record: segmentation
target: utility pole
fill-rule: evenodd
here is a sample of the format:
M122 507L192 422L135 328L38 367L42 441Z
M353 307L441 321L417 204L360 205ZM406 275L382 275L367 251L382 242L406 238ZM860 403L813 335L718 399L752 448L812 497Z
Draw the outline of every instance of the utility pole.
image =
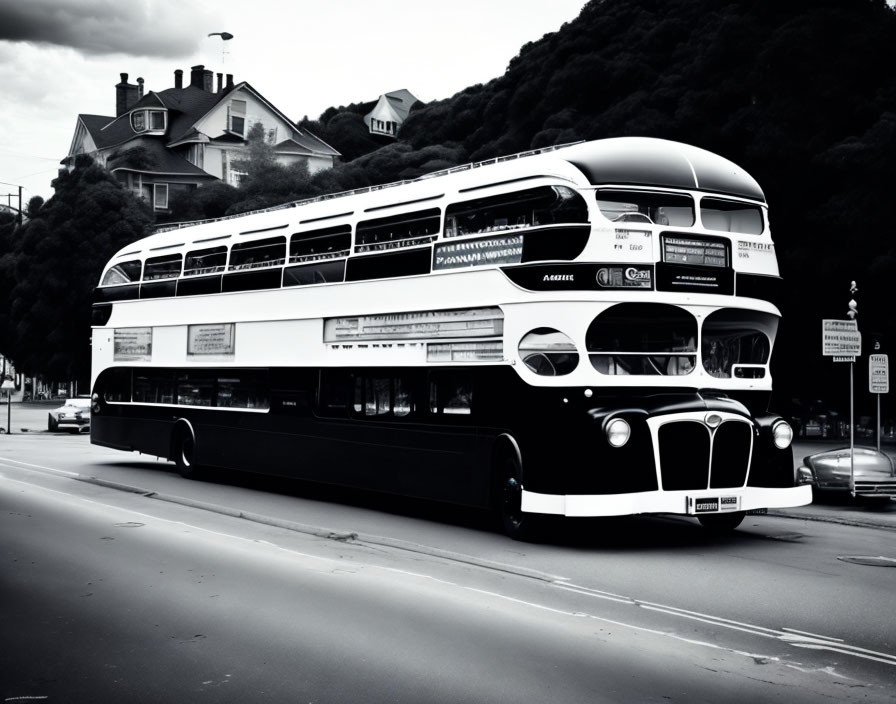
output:
M2 182L0 184L16 187L18 191L18 208L17 223L21 225L23 217L23 202L22 204L23 196L23 188L21 185ZM8 207L11 207L11 199L14 194L12 193L7 193Z

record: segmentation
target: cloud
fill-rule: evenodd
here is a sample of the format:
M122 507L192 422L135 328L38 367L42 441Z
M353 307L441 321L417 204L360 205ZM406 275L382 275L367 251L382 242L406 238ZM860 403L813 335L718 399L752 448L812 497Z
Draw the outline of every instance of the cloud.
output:
M0 2L0 41L67 47L88 55L95 56L117 54L157 57L182 57L192 55L205 39L208 31L216 31L212 17L194 3L186 3L179 0L29 0L21 2Z

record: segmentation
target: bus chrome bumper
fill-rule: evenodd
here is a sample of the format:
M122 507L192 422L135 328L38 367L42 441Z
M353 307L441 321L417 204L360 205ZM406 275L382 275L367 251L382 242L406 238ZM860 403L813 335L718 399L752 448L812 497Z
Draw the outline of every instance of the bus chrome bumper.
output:
M708 513L726 513L734 511L756 511L761 509L794 507L808 505L812 500L811 487L807 485L788 488L772 488L750 487L734 489L694 491L653 491L606 495L560 495L536 493L523 489L521 508L524 512L580 517L619 516L637 514L663 514L704 515Z

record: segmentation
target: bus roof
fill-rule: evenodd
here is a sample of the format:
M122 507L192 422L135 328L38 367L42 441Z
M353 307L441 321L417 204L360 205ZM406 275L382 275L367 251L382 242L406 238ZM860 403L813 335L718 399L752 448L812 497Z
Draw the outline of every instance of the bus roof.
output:
M732 162L714 153L686 144L656 138L622 137L589 142L564 148L556 153L578 167L594 185L611 184L625 184L708 191L765 202L763 190L749 174Z
M756 181L736 164L711 152L686 144L657 138L619 137L548 147L463 165L424 175L415 179L323 195L268 208L210 220L159 226L149 236L124 248L111 258L110 264L124 256L145 254L146 250L171 248L190 242L205 242L206 233L220 233L215 223L230 221L228 232L244 234L263 231L268 220L280 226L292 217L288 211L296 207L307 208L311 218L302 222L328 219L348 207L339 205L349 196L360 196L366 211L377 210L406 200L430 200L442 183L452 182L460 193L476 183L477 188L506 182L512 175L550 176L580 179L582 174L591 185L625 185L706 191L765 202L764 194Z

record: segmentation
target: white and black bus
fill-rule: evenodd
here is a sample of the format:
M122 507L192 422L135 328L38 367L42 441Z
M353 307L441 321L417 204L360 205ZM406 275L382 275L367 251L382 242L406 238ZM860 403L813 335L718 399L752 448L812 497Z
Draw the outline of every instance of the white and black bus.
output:
M574 144L466 165L409 181L311 199L263 211L162 230L118 252L106 267L94 295L92 341L92 443L172 459L186 477L224 467L500 510L508 534L525 538L540 514L583 517L653 513L693 515L708 527L733 529L747 512L810 503L810 487L795 485L790 426L768 409L772 385L769 364L780 316L776 303L780 281L763 192L753 178L725 158L691 146L657 139L619 138Z

